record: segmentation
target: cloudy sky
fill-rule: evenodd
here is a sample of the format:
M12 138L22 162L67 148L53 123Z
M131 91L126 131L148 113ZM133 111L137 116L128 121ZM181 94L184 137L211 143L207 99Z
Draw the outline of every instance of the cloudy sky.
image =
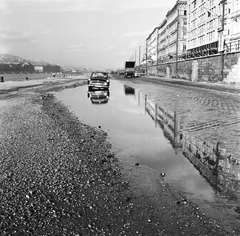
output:
M60 65L112 68L121 68L125 60L135 57L136 52L138 62L139 46L143 47L145 40L155 27L159 25L164 19L168 10L172 8L177 0L69 0L0 0L0 53L8 53L32 60L42 60Z

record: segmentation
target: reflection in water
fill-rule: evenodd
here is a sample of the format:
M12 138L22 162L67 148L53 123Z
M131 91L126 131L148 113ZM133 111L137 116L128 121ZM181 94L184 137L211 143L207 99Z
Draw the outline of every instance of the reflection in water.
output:
M135 95L135 89L129 86L125 85L124 84L124 89L125 95Z
M88 89L87 95L90 100L92 103L93 104L104 104L108 103L108 102L110 95L109 89L108 88L106 89L100 89L94 90Z
M166 173L165 180L175 187L179 190L185 192L187 196L197 204L208 215L217 219L221 219L233 228L237 228L239 224L237 217L240 219L240 212L237 204L237 199L229 203L230 199L227 194L221 194L224 192L237 191L238 178L232 175L233 171L239 173L233 169L237 167L236 161L220 148L221 156L218 163L215 164L213 158L217 148L216 143L212 144L203 140L198 140L188 133L184 125L186 121L180 107L176 104L175 109L170 110L160 102L153 102L136 88L133 95L126 94L123 84L115 80L111 80L111 98L107 104L99 106L93 106L86 95L88 92L86 86L80 86L76 88L62 91L56 93L57 98L65 103L69 108L81 121L92 126L99 127L108 132L109 140L112 146L112 150L120 160L125 161L137 162L154 169L160 173L162 172ZM215 194L212 186L223 192ZM209 151L209 157L204 153ZM235 197L234 193L230 197Z
M239 167L240 163L238 159L234 158L229 154L226 154L226 150L220 148L220 143L214 144L209 142L196 139L192 136L185 132L181 122L181 118L177 111L171 111L158 103L155 103L148 99L146 94L145 96L145 111L152 119L155 123L155 127L159 126L163 131L164 135L170 142L176 153L182 152L184 156L188 158L189 160L200 173L200 174L206 178L209 183L213 186L216 191L220 191L231 195L240 191L240 172Z

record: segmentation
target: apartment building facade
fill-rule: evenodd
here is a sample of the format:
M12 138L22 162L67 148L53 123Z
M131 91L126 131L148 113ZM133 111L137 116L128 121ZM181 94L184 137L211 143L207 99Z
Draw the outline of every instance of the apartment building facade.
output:
M178 0L172 9L167 12L166 17L163 21L158 27L158 61L163 62L167 60L174 60L181 55L186 51L186 37L187 15L187 1L182 0Z
M153 64L155 61L156 63L157 57L157 51L158 35L158 27L156 27L151 33L146 40L146 55L148 62L149 64L149 62Z
M188 4L187 33L187 49L191 56L202 56L220 53L219 52L232 50L237 51L239 50L240 30L240 0L188 0Z
M226 51L240 51L240 0L228 0L226 1L225 2L224 16L225 20L225 29L224 33L225 33L224 37L226 45L225 48Z
M154 63L157 58L159 63L163 62L167 60L185 59L187 57L197 57L210 55L219 53L222 51L240 51L240 0L177 0L172 9L168 11L164 20L151 33L146 40L148 58L151 58Z
M191 56L195 57L218 53L222 49L220 49L223 45L222 37L221 33L221 8L218 0L188 0L188 6L187 29L187 49Z
M165 18L152 32L146 40L146 52L152 63L145 64L146 70L152 74L156 74L169 77L173 76L186 78L196 80L199 74L199 79L220 80L222 81L227 78L230 82L230 73L233 69L240 72L240 66L234 66L238 62L238 58L240 51L240 0L177 0L175 4L167 13ZM204 65L208 64L208 69ZM238 64L240 65L240 59Z

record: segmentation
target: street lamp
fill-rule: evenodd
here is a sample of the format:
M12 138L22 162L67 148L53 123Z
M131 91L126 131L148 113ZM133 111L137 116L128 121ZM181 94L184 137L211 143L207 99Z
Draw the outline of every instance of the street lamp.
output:
M147 65L147 38L146 41L146 76L147 74L147 68L148 70Z
M179 10L177 10L177 29L176 44L176 78L178 78L178 48L179 34Z
M158 32L157 34L157 69L156 67L157 73L157 77L158 75L158 41L159 37L158 36Z
M223 43L223 47L221 53L221 76L223 82L224 76L224 37L222 41ZM227 0L223 0L219 3L223 5L222 8L222 25L221 32L223 38L224 34L223 36L224 33L224 20L225 16L224 18L225 10L225 1Z
M141 54L141 46L139 46L139 65L140 67Z

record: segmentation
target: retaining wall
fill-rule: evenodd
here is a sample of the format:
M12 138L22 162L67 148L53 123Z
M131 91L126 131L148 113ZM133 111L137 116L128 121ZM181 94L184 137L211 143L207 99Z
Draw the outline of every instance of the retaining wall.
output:
M182 79L193 81L206 81L213 82L222 81L221 68L222 70L221 55L219 54L214 55L198 58L189 59L178 61L177 63L178 77ZM158 64L158 74L156 65L148 65L148 75L155 75L167 77L176 78L176 61L171 61L173 62L161 63ZM240 52L224 54L224 78L226 78L234 65L236 65L240 57Z

